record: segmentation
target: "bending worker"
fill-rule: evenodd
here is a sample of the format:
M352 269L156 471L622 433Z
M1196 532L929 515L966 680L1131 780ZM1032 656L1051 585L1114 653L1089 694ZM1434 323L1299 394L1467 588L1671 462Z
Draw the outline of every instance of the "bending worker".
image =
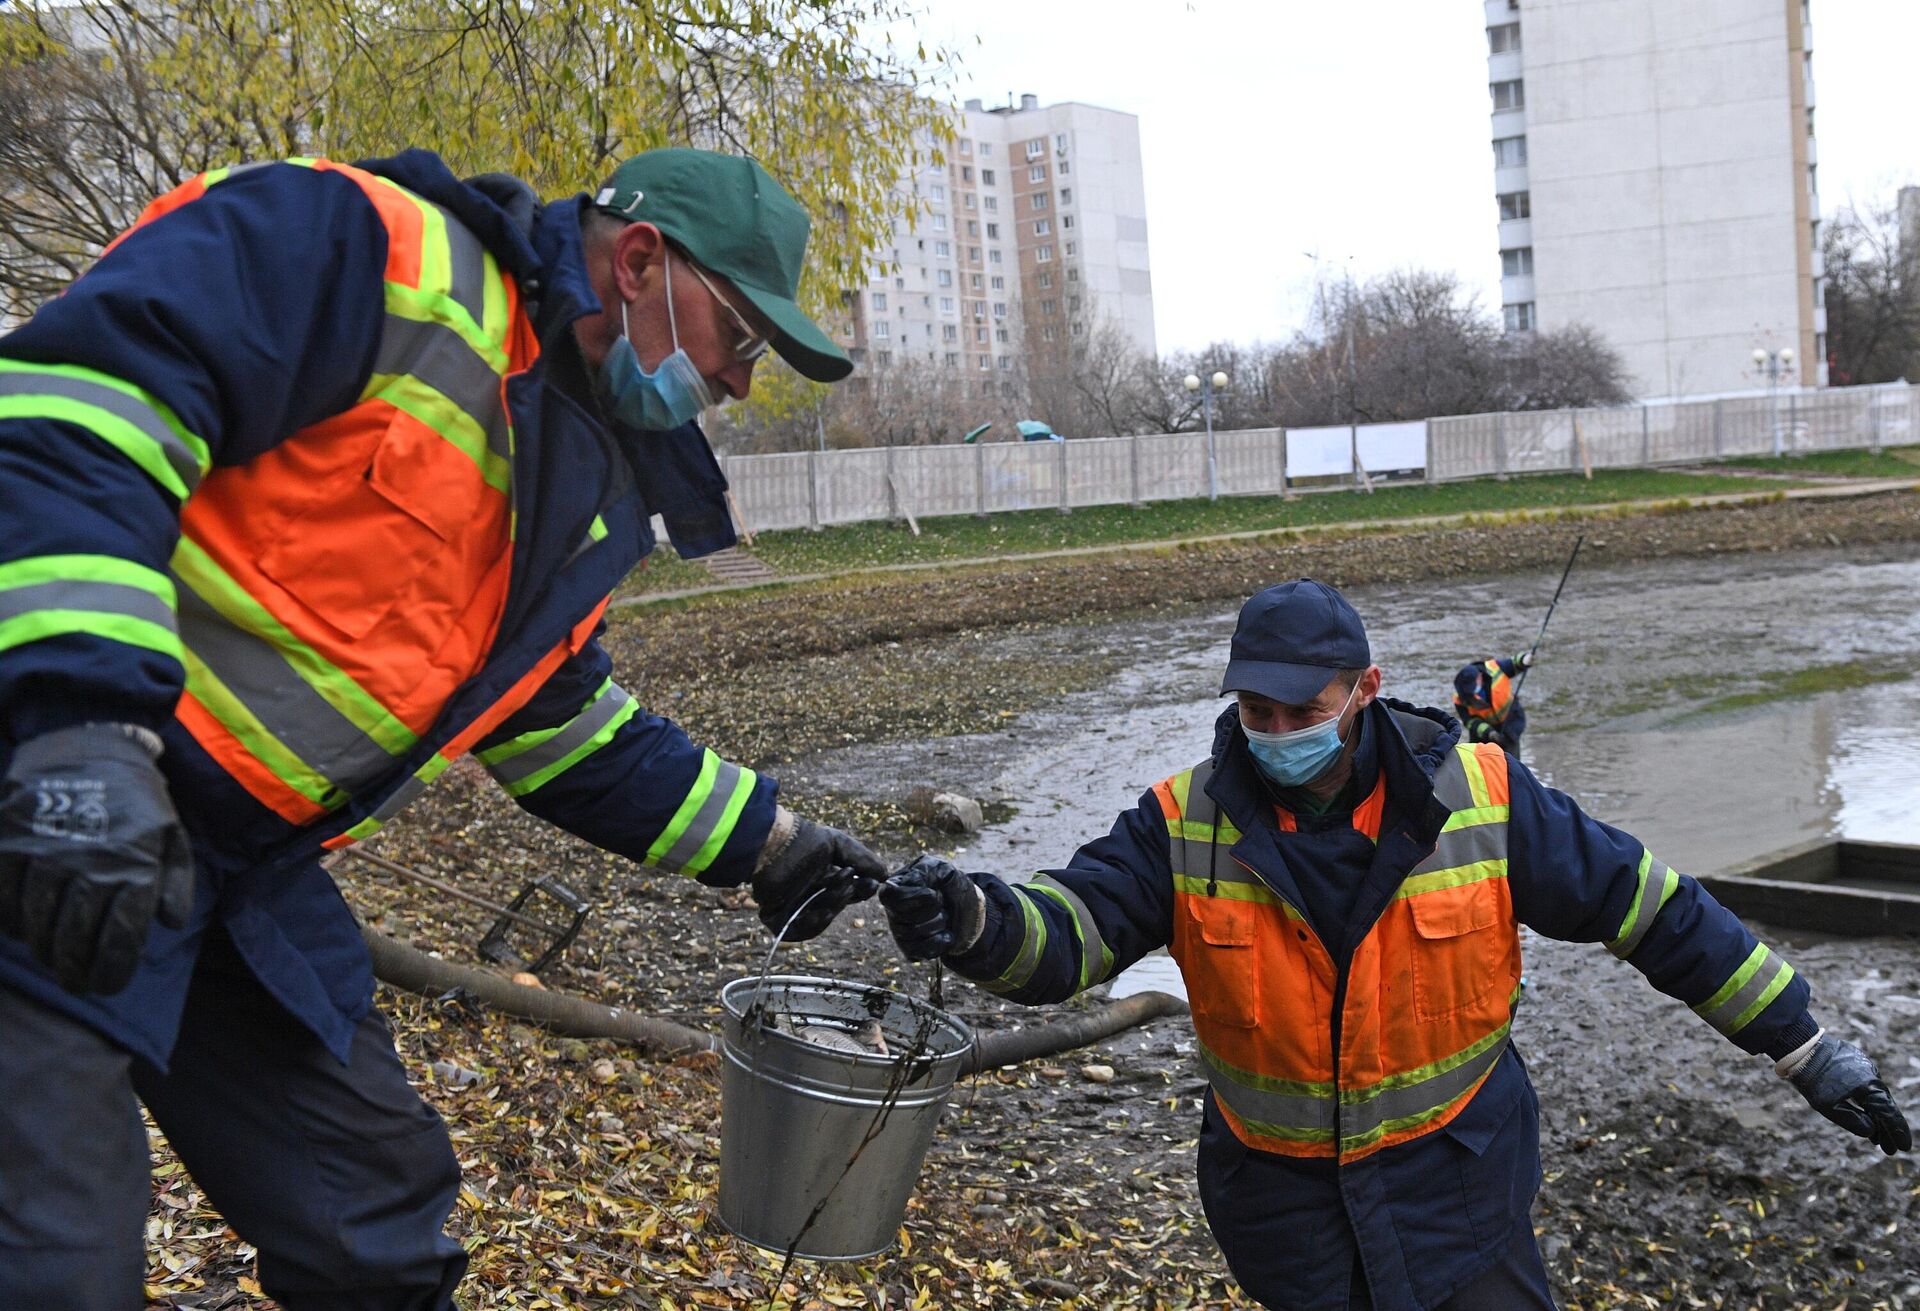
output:
M1522 652L1511 659L1491 658L1465 665L1455 674L1453 703L1455 714L1463 726L1468 740L1475 743L1491 743L1519 757L1520 739L1526 727L1526 713L1518 694L1518 674L1535 663L1532 652Z
M810 225L794 199L750 160L668 149L628 159L599 193L545 206L525 184L495 175L463 183L425 151L351 167L315 159L213 171L160 198L73 287L0 343L0 1307L95 1308L141 1306L149 1155L137 1095L211 1200L258 1254L262 1286L286 1307L447 1308L467 1257L443 1232L460 1171L444 1125L413 1091L373 999L369 955L319 856L376 832L461 754L473 751L524 808L616 853L720 887L751 882L763 921L781 925L818 890L790 937L814 935L885 870L859 842L778 807L773 782L701 748L618 686L597 636L609 593L651 549L650 514L660 512L684 552L730 544L721 473L694 420L717 397L743 397L767 347L814 380L842 379L851 364L794 303Z
M1468 743L1443 712L1385 700L1360 619L1335 589L1306 579L1264 590L1243 606L1222 686L1238 700L1220 715L1208 756L1158 785L1066 865L1018 887L925 856L880 889L894 935L909 958L943 957L958 972L1015 1001L1051 1004L1112 977L1155 948L1168 947L1183 972L1208 1083L1198 1157L1200 1194L1212 1230L1241 1286L1269 1308L1545 1308L1553 1306L1528 1215L1541 1175L1536 1097L1509 1036L1521 971L1520 924L1557 939L1603 943L1748 1053L1764 1053L1821 1114L1888 1151L1911 1148L1910 1130L1866 1055L1815 1023L1805 981L1692 880L1671 870L1629 835L1590 818L1495 746Z

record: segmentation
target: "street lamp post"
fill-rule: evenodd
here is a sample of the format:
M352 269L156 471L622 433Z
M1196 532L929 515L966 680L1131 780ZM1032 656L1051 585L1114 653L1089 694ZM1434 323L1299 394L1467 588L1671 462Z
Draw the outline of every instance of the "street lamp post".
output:
M1763 370L1768 378L1772 424L1772 453L1776 459L1783 454L1783 435L1779 407L1779 386L1783 377L1788 377L1795 358L1795 351L1790 347L1783 347L1774 352L1758 347L1752 352L1751 359L1755 367Z
M1209 494L1209 500L1218 500L1217 468L1213 422L1213 393L1228 386L1228 376L1222 371L1214 371L1204 382L1198 374L1187 374L1184 380L1184 387L1190 392L1201 392L1204 384L1202 396L1206 430L1207 471Z

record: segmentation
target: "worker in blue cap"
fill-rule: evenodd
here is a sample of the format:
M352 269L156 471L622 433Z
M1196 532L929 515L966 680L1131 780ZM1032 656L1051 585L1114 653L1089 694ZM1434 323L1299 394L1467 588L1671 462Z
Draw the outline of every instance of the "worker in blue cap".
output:
M1491 743L1518 757L1520 753L1520 741L1528 720L1519 695L1520 675L1534 663L1533 653L1527 650L1510 658L1492 657L1466 664L1455 674L1453 706L1469 741Z
M1356 1307L1410 1311L1552 1308L1553 1300L1529 1216L1541 1173L1537 1099L1510 1033L1521 981L1521 924L1554 939L1602 943L1748 1053L1768 1056L1819 1113L1888 1152L1912 1149L1911 1130L1867 1055L1811 1017L1807 982L1693 880L1669 868L1632 836L1591 818L1494 744L1468 741L1446 713L1386 699L1361 618L1335 588L1304 578L1259 592L1242 608L1221 690L1236 700L1219 715L1207 757L1155 785L1104 835L1020 886L924 856L880 888L894 937L909 959L939 958L990 991L1026 1004L1056 1003L1114 977L1152 950L1168 947L1183 973L1208 1088L1199 1139L1199 1190L1209 1223L1237 1280L1266 1307L1319 1311Z

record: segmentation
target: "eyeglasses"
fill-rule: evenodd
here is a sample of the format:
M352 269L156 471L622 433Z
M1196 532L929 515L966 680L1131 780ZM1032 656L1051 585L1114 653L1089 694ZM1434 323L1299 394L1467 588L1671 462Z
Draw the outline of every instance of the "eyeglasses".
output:
M756 332L744 317L728 300L698 266L689 259L686 265L726 312L737 328L741 338L734 346L733 351L735 362L748 363L758 359L769 349L770 344L767 338Z

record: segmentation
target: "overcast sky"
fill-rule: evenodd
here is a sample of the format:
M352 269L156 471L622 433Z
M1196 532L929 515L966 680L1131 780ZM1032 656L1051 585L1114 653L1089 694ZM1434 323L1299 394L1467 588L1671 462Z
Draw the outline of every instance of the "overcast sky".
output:
M918 34L960 51L961 69L948 88L955 101L979 95L990 106L1031 91L1045 104L1075 99L1139 115L1159 344L1163 352L1224 340L1281 339L1301 325L1309 299L1313 252L1336 274L1350 256L1356 278L1406 264L1454 270L1493 307L1499 303L1485 46L1480 0L1131 0L924 0ZM1812 13L1822 211L1830 213L1852 195L1864 201L1920 178L1913 58L1920 49L1920 5L1892 0L1814 0Z

